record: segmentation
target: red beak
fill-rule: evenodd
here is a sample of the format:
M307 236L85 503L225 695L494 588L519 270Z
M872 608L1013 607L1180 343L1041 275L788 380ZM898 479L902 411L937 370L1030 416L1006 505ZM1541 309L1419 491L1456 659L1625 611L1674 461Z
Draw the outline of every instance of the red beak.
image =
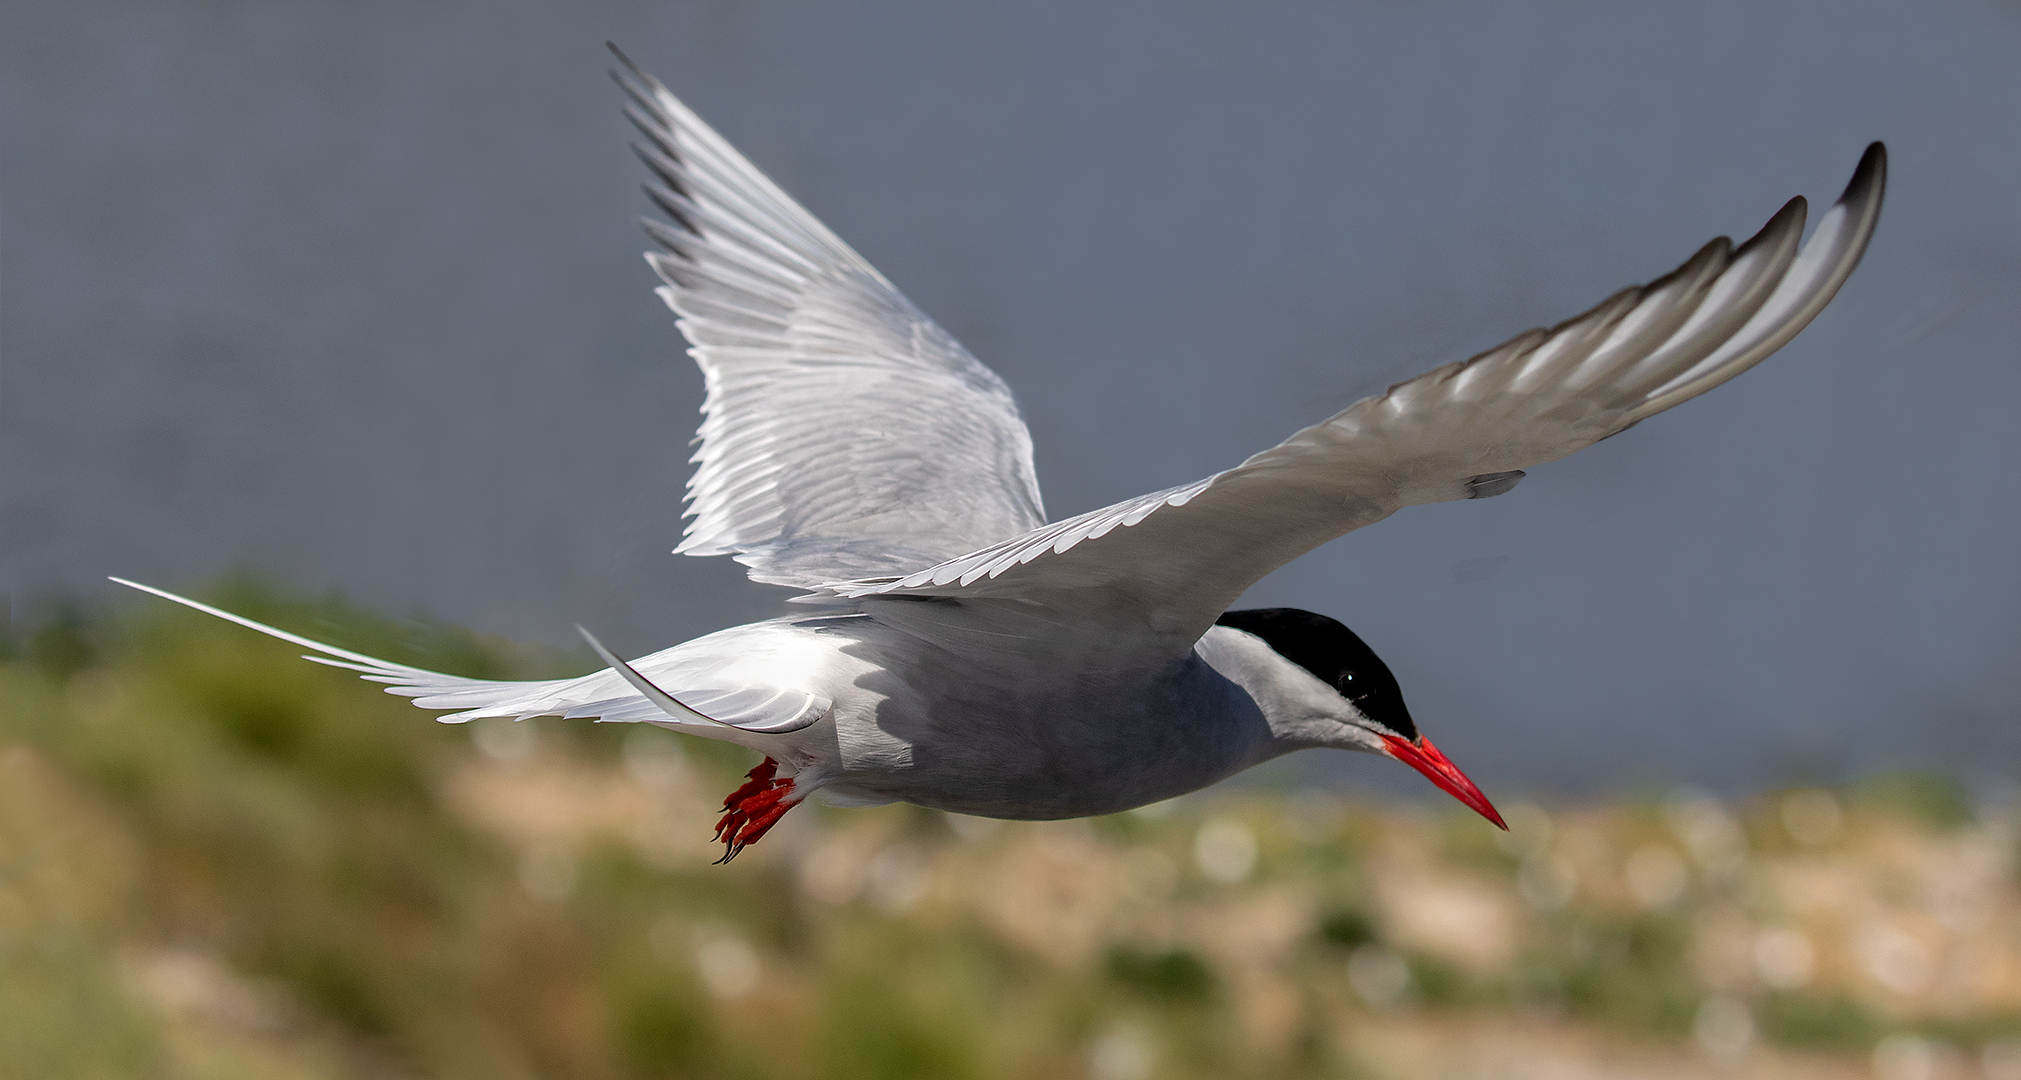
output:
M1508 831L1508 826L1477 786L1469 779L1427 739L1421 736L1415 743L1395 735L1382 735L1383 740L1392 756L1420 772L1438 787L1450 794L1504 831Z

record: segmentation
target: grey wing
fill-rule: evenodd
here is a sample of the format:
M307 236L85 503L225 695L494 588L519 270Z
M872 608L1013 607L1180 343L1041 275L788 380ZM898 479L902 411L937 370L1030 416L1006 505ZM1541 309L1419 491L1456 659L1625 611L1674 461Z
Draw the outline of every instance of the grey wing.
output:
M1224 473L1050 525L910 575L830 584L828 592L860 599L874 615L879 598L943 597L943 622L966 604L985 624L1012 610L1078 623L1114 640L1134 634L1137 649L1187 648L1241 593L1271 570L1344 532L1378 521L1406 505L1499 494L1514 486L1524 469L1561 458L1735 377L1788 342L1824 307L1855 267L1877 222L1885 184L1885 152L1878 142L1867 150L1845 192L1801 246L1806 204L1795 198L1737 250L1721 237L1664 279L1618 293L1590 311L1548 330L1533 330L1465 362L1446 365L1358 403Z
M697 555L733 554L761 582L804 587L838 579L912 571L1035 527L1045 520L1033 471L1029 435L1006 385L836 236L761 173L656 80L632 66L614 77L634 100L625 113L647 138L634 147L656 177L646 191L672 222L646 221L647 231L663 250L647 254L705 378L707 393L687 499L691 522L677 551Z
M672 649L634 662L657 685L675 688L679 703L700 716L673 715L633 689L617 671L607 669L571 679L535 681L481 680L449 675L386 661L321 643L157 588L117 578L111 580L318 652L303 659L360 673L361 679L388 684L387 693L409 697L420 708L455 711L436 719L449 724L490 717L521 719L547 715L615 722L647 722L711 738L745 742L744 736L778 734L810 726L826 714L830 700L798 689L710 684L708 675L715 658L684 656Z

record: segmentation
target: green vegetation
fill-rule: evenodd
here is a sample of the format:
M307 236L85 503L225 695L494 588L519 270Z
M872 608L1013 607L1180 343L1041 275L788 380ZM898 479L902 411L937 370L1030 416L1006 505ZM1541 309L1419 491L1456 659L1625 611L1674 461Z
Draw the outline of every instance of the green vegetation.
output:
M1367 913L1356 910L1335 912L1323 919L1318 928L1322 938L1336 945L1351 949L1374 943L1379 937L1374 921Z
M1608 1025L1655 1034L1681 1036L1690 1031L1693 1014L1703 994L1686 964L1687 930L1678 920L1658 917L1624 919L1598 919L1575 928L1562 969L1566 1002L1576 1013Z
M1107 958L1108 971L1116 981L1158 1000L1173 1002L1205 1002L1213 997L1216 985L1214 974L1205 961L1192 951L1182 948L1153 951L1129 945L1118 945L1111 948Z
M1964 785L1952 777L1923 773L1895 773L1867 779L1852 786L1850 793L1854 802L1880 812L1912 817L1938 830L1958 829L1973 823L1977 818L1976 809Z
M1869 1009L1856 1000L1840 995L1824 996L1805 994L1771 994L1764 999L1757 1014L1765 1036L1782 1045L1807 1049L1836 1050L1859 1050L1873 1045L1882 1033L1883 1026Z

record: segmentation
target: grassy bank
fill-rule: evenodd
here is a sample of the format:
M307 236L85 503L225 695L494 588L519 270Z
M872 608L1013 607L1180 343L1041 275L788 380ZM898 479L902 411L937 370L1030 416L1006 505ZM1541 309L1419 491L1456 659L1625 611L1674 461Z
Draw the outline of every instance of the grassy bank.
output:
M2021 920L2013 822L1933 778L1895 777L1828 791L1777 792L1740 804L1683 796L1628 805L1513 809L1507 838L1461 812L1373 809L1318 790L1286 796L1213 792L1113 819L1033 825L966 820L912 809L800 810L730 867L711 866L714 807L751 763L729 749L638 726L535 721L446 727L372 686L294 658L300 651L169 605L139 604L113 619L53 618L11 643L0 671L0 1077L977 1078L1511 1075L1511 1061L1645 1075L2020 1076ZM379 656L475 676L588 670L582 658L527 654L447 626L383 620L334 602L298 602L240 583L209 594L232 609Z

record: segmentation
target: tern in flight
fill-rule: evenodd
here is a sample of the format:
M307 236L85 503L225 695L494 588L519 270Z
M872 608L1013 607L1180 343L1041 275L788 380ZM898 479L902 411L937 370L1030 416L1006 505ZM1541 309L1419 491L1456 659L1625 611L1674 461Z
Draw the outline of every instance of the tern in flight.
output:
M608 668L564 681L488 681L431 672L332 647L143 585L137 587L314 650L308 659L356 671L452 721L547 715L649 724L745 746L764 758L726 802L715 832L730 859L814 791L843 806L902 802L995 819L1058 819L1118 812L1193 791L1295 749L1334 748L1394 757L1499 826L1488 798L1419 731L1387 666L1340 621L1295 609L1228 610L1261 577L1320 544L1415 504L1503 495L1533 467L1565 457L1735 377L1786 344L1827 304L1857 264L1877 222L1886 177L1883 146L1868 147L1844 193L1803 244L1806 201L1792 198L1745 244L1717 238L1657 282L1620 291L1586 313L1390 387L1213 476L1054 523L1043 514L1027 429L1007 385L669 92L618 53L659 219L643 223L658 248L646 255L707 384L681 554L733 556L757 582L799 590L804 613L726 629L627 663L586 636Z

